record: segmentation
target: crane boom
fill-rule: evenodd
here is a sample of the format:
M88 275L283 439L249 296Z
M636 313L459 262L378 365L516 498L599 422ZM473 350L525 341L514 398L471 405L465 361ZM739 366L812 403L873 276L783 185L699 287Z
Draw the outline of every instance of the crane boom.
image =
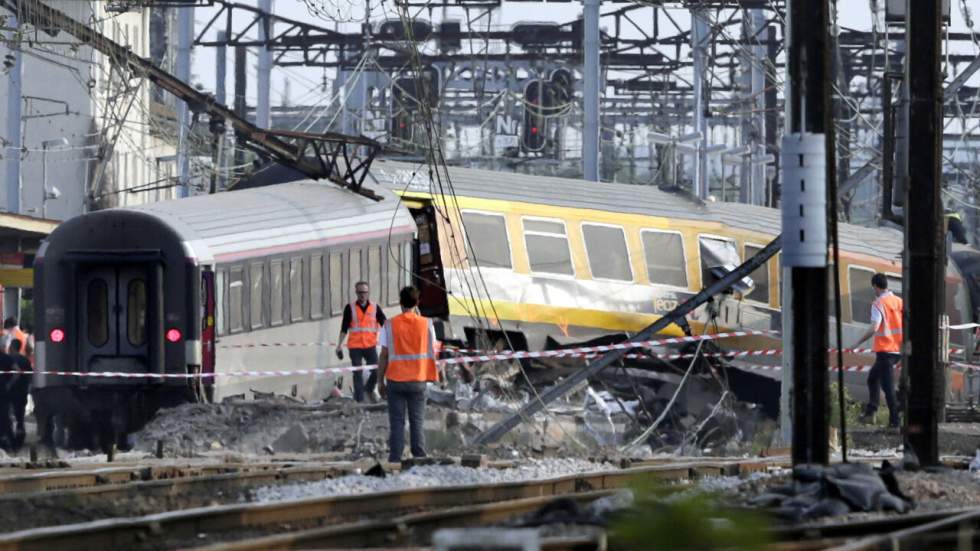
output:
M260 129L232 110L216 102L213 96L201 92L123 46L61 12L36 0L0 0L0 6L18 15L21 21L43 30L58 30L69 34L142 77L151 81L187 104L194 114L205 113L212 119L212 129L219 129L230 123L241 145L316 179L327 178L341 186L374 199L381 198L361 186L374 158L381 149L381 145L371 138L334 133L315 134L311 133Z

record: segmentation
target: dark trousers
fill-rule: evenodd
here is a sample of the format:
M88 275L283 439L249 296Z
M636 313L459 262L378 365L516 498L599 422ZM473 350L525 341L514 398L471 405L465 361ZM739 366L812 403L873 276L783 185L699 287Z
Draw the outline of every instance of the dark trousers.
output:
M413 457L419 458L426 457L423 427L426 392L426 382L408 382L388 381L387 385L388 390L389 440L389 462L400 462L404 447L404 432L405 418L407 409L410 434L410 446Z
M31 374L27 373L19 376L14 382L10 390L10 399L14 417L16 424L16 432L20 440L26 431L24 422L26 407L30 390L31 380Z
M899 419L899 414L895 391L893 368L901 360L901 355L896 353L876 352L875 361L868 376L869 400L866 413L872 414L878 410L881 390L884 390L886 403L890 413L890 423L895 424Z
M375 369L370 371L366 387L363 379L364 371L355 371L352 373L354 392L354 398L356 402L361 402L364 400L365 392L370 393L373 391L377 381L377 370ZM354 348L350 348L349 353L352 366L371 365L377 365L378 361L377 349L373 347L364 349Z

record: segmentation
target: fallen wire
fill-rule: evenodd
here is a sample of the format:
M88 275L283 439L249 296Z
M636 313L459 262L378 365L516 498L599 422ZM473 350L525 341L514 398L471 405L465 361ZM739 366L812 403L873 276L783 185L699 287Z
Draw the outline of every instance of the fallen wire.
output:
M637 447L640 443L645 442L650 435L660 424L664 420L676 401L688 378L693 371L694 365L695 367L702 346L705 341L699 341L693 357L685 374L670 400L664 408L659 417L639 436L627 445L622 448L622 452L627 452Z

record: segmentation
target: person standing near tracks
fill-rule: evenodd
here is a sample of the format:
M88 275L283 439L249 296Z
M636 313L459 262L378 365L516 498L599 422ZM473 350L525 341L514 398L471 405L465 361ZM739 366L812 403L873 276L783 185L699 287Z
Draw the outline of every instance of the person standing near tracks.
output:
M888 290L887 277L881 273L875 273L871 280L871 285L877 297L871 306L871 326L855 344L855 349L869 338L874 337L872 350L875 354L875 361L868 376L869 401L860 419L864 422L871 421L879 406L880 392L884 390L886 402L889 410L889 427L899 427L899 411L895 393L893 368L900 361L903 338L903 300Z
M382 397L387 398L389 422L389 462L400 462L404 447L404 426L407 409L409 425L411 454L416 458L426 457L423 427L427 383L438 381L438 374L436 364L436 336L432 321L418 313L419 291L413 287L404 287L399 296L402 313L388 321L381 332L381 354L378 366L378 384Z
M378 365L377 345L379 333L386 320L385 315L379 306L369 300L370 290L368 282L360 281L355 284L356 300L347 305L344 311L336 352L338 359L343 359L343 346L346 338L352 366L357 367L363 365ZM375 401L375 386L378 380L377 370L372 370L365 387L362 370L352 372L354 395L355 402L363 402L366 393Z
M23 443L26 437L25 420L26 407L31 385L33 370L29 358L21 353L25 346L19 339L12 339L8 348L13 370L20 372L12 377L7 393L16 425L12 443L14 448L19 448Z

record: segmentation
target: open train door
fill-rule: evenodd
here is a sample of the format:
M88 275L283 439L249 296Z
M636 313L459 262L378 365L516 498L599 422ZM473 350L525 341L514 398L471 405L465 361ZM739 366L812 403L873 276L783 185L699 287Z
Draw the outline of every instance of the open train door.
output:
M414 242L413 251L413 283L420 291L420 302L419 309L422 315L435 318L448 319L449 310L446 281L444 275L439 242L437 221L435 209L431 204L411 205L410 211L417 226L417 238Z

